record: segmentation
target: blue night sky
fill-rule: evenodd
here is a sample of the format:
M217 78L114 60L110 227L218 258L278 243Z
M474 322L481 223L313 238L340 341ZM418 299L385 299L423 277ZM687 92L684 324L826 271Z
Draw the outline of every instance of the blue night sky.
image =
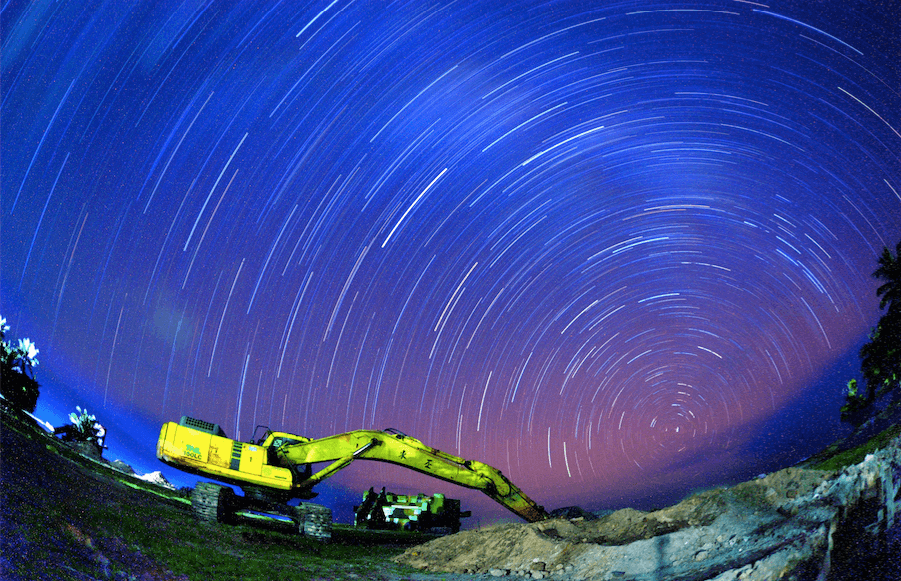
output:
M2 232L0 311L12 327L7 338L31 337L41 351L36 377L43 385L38 414L58 425L75 405L87 406L110 430L108 454L188 483L153 457L159 425L187 414L221 424L231 437L249 439L257 423L315 438L354 429L397 428L441 450L494 465L546 507L577 504L590 508L659 505L697 488L743 479L803 458L844 430L837 417L845 382L858 373L857 350L880 315L872 274L879 251L901 239L901 20L891 2L825 1L405 2L339 0L92 2L37 0L2 4ZM358 462L321 488L327 497L355 496L370 486L461 496L484 522L509 515L482 496L390 466Z

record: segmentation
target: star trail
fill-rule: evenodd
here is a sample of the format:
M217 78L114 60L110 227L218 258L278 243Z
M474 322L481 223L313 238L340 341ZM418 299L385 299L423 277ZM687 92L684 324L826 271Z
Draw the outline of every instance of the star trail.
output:
M354 429L397 428L441 450L494 465L545 506L637 503L761 471L770 452L756 443L768 422L791 413L817 418L812 430L835 429L846 374L828 375L851 360L880 315L872 274L879 251L901 239L901 20L889 2L711 1L530 2L221 1L4 2L2 16L2 311L17 336L31 336L43 354L37 378L65 377L72 397L61 414L85 404L107 425L110 442L131 426L144 425L151 459L158 425L187 414L221 424L231 436L249 440L257 424L316 438ZM448 486L379 464L346 469L332 484L356 492L374 485L428 492ZM499 509L455 489L449 492L488 512ZM835 393L800 400L816 384ZM808 450L803 439L791 444L797 461Z

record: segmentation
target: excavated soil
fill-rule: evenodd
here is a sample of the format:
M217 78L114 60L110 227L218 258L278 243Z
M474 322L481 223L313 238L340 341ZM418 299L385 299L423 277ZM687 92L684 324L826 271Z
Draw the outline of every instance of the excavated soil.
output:
M720 488L695 494L674 506L651 512L623 509L596 520L588 518L557 518L539 523L501 525L441 538L407 550L394 561L425 571L478 574L516 579L607 580L689 580L852 579L831 566L833 535L851 503L880 494L881 487L888 486L887 497L898 505L897 484L884 484L901 477L897 447L888 460L866 462L840 474L792 467L730 488ZM899 565L882 554L874 559L871 579L898 578L886 576ZM874 506L863 517L866 527L887 512Z
M753 512L766 507L773 508L801 495L809 494L833 473L824 471L790 468L756 480L741 484L731 489L722 488L695 494L674 506L651 512L645 512L629 508L622 509L596 520L560 518L533 524L506 524L441 538L406 551L397 561L420 569L467 573L486 572L510 561L512 571L533 571L536 563L543 563L546 571L564 570L583 544L619 546L668 534L690 527L708 527L732 507ZM550 562L532 561L532 557L521 563L516 562L530 555L553 556Z

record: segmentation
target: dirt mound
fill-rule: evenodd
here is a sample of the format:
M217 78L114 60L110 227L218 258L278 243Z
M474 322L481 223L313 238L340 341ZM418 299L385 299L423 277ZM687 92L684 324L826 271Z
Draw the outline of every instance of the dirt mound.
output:
M884 531L894 525L891 515L901 507L896 482L901 481L901 451L896 440L892 448L838 473L792 467L730 488L720 488L696 494L671 507L651 512L623 509L593 521L582 516L572 518L554 518L534 524L506 524L444 537L406 551L394 560L424 571L442 571L452 573L488 573L497 577L511 575L526 579L600 580L615 579L713 579L717 581L814 577L829 569L835 531L848 526L848 516L866 506L865 527ZM568 509L565 514L579 514Z
M821 484L826 480L835 476L834 472L799 468L788 468L757 479L736 485L732 490L733 494L739 499L753 507L777 507L797 498L811 494Z
M671 507L651 512L625 508L595 520L589 520L581 516L573 518L555 518L535 524L505 524L442 538L409 551L399 558L401 562L425 570L438 570L462 573L484 571L494 568L528 570L533 561L520 565L522 555L541 555L539 562L555 566L561 563L562 545L586 543L611 546L625 545L678 531L690 527L706 527L725 513L730 505L738 507L745 505L751 509L778 506L800 494L808 494L833 474L828 472L790 468L757 480L741 484L731 489L722 488L696 494Z
M491 568L524 569L529 570L531 562L522 562L523 556L540 555L554 555L560 552L562 545L550 535L546 534L535 525L503 524L476 531L466 531L440 538L406 551L397 561L425 571L433 570L460 573L488 572Z

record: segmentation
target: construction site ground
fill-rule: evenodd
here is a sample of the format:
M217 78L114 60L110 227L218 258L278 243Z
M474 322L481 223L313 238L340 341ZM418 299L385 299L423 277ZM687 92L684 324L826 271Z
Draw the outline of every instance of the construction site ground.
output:
M337 527L332 544L317 543L278 526L247 523L231 526L198 524L183 496L136 479L83 456L24 420L4 412L0 469L0 578L9 580L52 579L139 581L221 579L307 581L369 580L376 581L462 581L552 579L563 581L625 580L644 581L684 580L851 579L862 570L868 579L898 579L899 563L874 552L872 556L843 552L840 547L857 545L854 530L833 527L838 516L871 527L876 514L887 515L885 507L857 502L874 490L898 503L901 457L897 439L863 463L840 470L785 469L730 488L715 488L692 496L674 506L649 513L626 508L597 519L575 509L568 516L532 524L502 524L423 541L423 537L361 533L347 527ZM886 542L899 546L897 523L883 535ZM854 501L868 510L842 513L842 503ZM823 576L824 555L831 560Z

